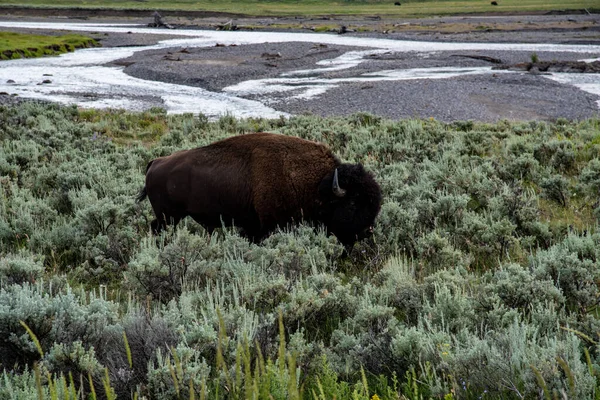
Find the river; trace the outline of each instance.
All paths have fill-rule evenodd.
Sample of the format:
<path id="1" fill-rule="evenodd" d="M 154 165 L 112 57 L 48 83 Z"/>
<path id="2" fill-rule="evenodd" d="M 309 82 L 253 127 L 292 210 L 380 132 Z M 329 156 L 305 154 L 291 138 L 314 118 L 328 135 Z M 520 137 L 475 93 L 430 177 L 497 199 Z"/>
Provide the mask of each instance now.
<path id="1" fill-rule="evenodd" d="M 0 91 L 25 97 L 55 101 L 66 104 L 74 103 L 82 107 L 107 108 L 121 108 L 140 111 L 155 106 L 162 106 L 170 113 L 201 113 L 213 118 L 226 114 L 242 117 L 276 117 L 287 114 L 270 107 L 268 101 L 248 100 L 241 96 L 290 92 L 290 98 L 301 99 L 314 98 L 341 84 L 351 81 L 369 82 L 444 79 L 472 74 L 515 73 L 494 71 L 489 67 L 456 68 L 452 67 L 421 68 L 390 70 L 339 79 L 327 78 L 327 72 L 355 67 L 365 60 L 365 56 L 374 52 L 428 52 L 477 50 L 500 51 L 554 52 L 584 54 L 600 54 L 600 46 L 586 45 L 422 42 L 311 33 L 254 32 L 152 29 L 136 25 L 123 25 L 68 23 L 68 29 L 72 31 L 95 32 L 129 32 L 168 35 L 173 37 L 150 46 L 84 49 L 54 57 L 2 61 L 0 69 Z M 175 47 L 211 47 L 218 43 L 240 45 L 267 42 L 309 42 L 371 48 L 369 51 L 351 51 L 332 59 L 320 61 L 314 68 L 292 71 L 270 79 L 249 80 L 230 86 L 219 92 L 213 92 L 196 87 L 138 79 L 123 73 L 123 67 L 105 65 L 112 61 L 128 57 L 139 51 Z M 573 86 L 592 94 L 600 95 L 600 74 L 548 74 L 548 79 Z M 52 23 L 0 22 L 0 28 L 65 29 L 65 24 Z"/>

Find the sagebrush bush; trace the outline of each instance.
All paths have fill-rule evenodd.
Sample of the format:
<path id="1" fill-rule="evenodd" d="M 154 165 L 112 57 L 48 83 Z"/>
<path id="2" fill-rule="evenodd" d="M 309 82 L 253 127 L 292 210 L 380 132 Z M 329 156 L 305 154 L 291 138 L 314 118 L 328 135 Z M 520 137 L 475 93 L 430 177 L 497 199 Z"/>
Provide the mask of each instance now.
<path id="1" fill-rule="evenodd" d="M 24 321 L 37 336 L 42 348 L 47 350 L 56 344 L 70 345 L 77 340 L 84 341 L 86 345 L 96 346 L 101 342 L 105 333 L 119 324 L 116 304 L 90 295 L 89 301 L 71 290 L 58 290 L 54 292 L 51 284 L 40 281 L 35 284 L 13 285 L 0 289 L 0 335 L 0 365 L 4 368 L 24 368 L 40 357 L 30 338 L 19 322 Z"/>
<path id="2" fill-rule="evenodd" d="M 0 258 L 0 288 L 6 288 L 14 284 L 33 283 L 38 279 L 41 278 L 44 270 L 41 257 L 36 257 L 26 250 L 24 250 L 16 254 L 7 254 Z"/>

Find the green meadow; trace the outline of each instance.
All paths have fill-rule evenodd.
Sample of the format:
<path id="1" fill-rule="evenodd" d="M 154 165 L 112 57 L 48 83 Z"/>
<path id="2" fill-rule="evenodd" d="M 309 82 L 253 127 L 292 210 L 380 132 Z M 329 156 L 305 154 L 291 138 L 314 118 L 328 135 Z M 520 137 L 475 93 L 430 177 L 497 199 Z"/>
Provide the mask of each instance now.
<path id="1" fill-rule="evenodd" d="M 269 16 L 284 15 L 289 16 L 300 15 L 304 16 L 319 15 L 361 15 L 365 16 L 378 15 L 388 17 L 420 17 L 455 14 L 496 12 L 505 13 L 538 12 L 557 10 L 598 10 L 600 6 L 596 0 L 499 0 L 497 6 L 492 5 L 490 0 L 438 1 L 434 0 L 414 1 L 401 1 L 402 6 L 395 6 L 392 0 L 354 0 L 342 1 L 320 0 L 276 0 L 272 1 L 258 0 L 223 0 L 216 2 L 208 0 L 176 0 L 168 2 L 152 0 L 134 1 L 105 0 L 99 1 L 58 0 L 51 3 L 46 0 L 25 0 L 18 3 L 10 0 L 0 0 L 0 6 L 39 7 L 63 7 L 95 9 L 99 8 L 122 9 L 212 11 L 261 16 Z"/>
<path id="2" fill-rule="evenodd" d="M 88 110 L 38 103 L 0 107 L 0 398 L 5 399 L 388 399 L 592 399 L 600 397 L 599 299 L 600 265 L 600 120 L 542 122 L 444 123 L 434 120 L 387 120 L 363 113 L 337 119 L 301 116 L 271 120 L 223 117 L 214 122 L 201 115 L 168 115 L 160 108 L 141 113 Z M 231 228 L 208 234 L 191 219 L 157 237 L 150 234 L 151 209 L 148 202 L 135 203 L 148 160 L 177 151 L 204 145 L 225 137 L 260 130 L 325 142 L 344 162 L 360 162 L 376 176 L 385 197 L 373 237 L 357 244 L 349 253 L 319 226 L 299 225 L 281 229 L 259 244 L 251 244 Z"/>

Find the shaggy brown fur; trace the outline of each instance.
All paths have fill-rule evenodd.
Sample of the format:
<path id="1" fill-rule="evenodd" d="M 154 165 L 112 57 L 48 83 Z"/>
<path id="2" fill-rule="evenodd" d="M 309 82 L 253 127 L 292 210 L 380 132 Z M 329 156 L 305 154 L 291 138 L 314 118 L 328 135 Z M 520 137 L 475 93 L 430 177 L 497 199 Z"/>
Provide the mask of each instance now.
<path id="1" fill-rule="evenodd" d="M 243 229 L 243 234 L 254 240 L 259 240 L 276 228 L 301 219 L 325 222 L 328 227 L 336 222 L 326 223 L 334 217 L 335 211 L 342 208 L 345 200 L 353 199 L 351 215 L 345 215 L 345 230 L 349 229 L 358 214 L 367 210 L 356 210 L 356 198 L 361 197 L 359 186 L 342 198 L 331 195 L 331 184 L 336 168 L 343 170 L 344 165 L 322 144 L 293 137 L 266 133 L 256 133 L 229 138 L 204 147 L 179 152 L 153 160 L 148 164 L 145 187 L 140 194 L 139 200 L 149 197 L 157 220 L 153 221 L 153 229 L 158 232 L 168 223 L 176 224 L 183 218 L 189 215 L 209 230 L 226 225 L 234 224 Z M 375 195 L 366 217 L 358 218 L 361 226 L 352 226 L 351 241 L 372 223 L 379 210 L 381 199 L 379 187 L 360 165 L 360 171 L 354 171 L 361 177 L 374 183 Z M 340 172 L 340 184 L 350 184 L 349 177 Z M 330 230 L 339 237 L 348 236 L 348 232 L 337 232 Z M 321 186 L 324 181 L 328 181 L 326 190 Z"/>

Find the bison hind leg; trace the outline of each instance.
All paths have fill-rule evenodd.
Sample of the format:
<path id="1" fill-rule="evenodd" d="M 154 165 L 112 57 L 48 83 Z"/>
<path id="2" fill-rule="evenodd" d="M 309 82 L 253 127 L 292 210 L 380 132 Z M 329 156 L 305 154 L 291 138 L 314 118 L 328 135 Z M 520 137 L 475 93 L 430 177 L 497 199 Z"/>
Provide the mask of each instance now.
<path id="1" fill-rule="evenodd" d="M 168 225 L 169 225 L 175 228 L 182 218 L 178 216 L 167 216 L 163 214 L 161 218 L 154 219 L 151 223 L 151 228 L 153 235 L 157 235 L 166 229 Z"/>
<path id="2" fill-rule="evenodd" d="M 159 234 L 165 229 L 166 225 L 164 222 L 165 221 L 160 221 L 157 219 L 153 219 L 155 220 L 151 221 L 151 230 L 154 235 L 158 235 Z"/>

